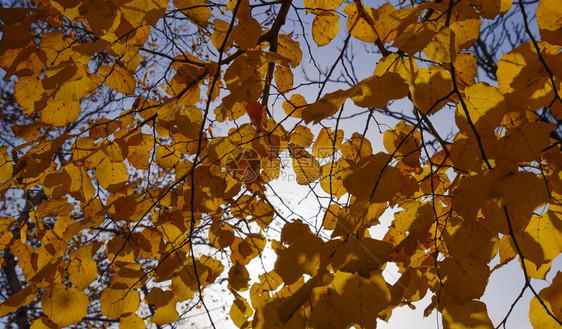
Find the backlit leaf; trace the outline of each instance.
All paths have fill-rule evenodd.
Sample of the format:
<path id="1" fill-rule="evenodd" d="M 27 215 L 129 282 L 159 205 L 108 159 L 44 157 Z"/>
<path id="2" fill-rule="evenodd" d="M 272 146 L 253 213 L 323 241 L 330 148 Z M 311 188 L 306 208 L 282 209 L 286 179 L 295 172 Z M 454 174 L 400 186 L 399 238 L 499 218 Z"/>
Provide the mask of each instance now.
<path id="1" fill-rule="evenodd" d="M 302 117 L 307 124 L 312 121 L 316 123 L 335 114 L 343 103 L 349 96 L 350 92 L 346 90 L 339 90 L 327 94 L 312 104 L 302 112 Z"/>
<path id="2" fill-rule="evenodd" d="M 481 0 L 481 4 L 480 13 L 484 18 L 490 19 L 494 19 L 498 14 L 502 16 L 508 11 L 509 11 L 512 6 L 513 2 L 510 0 L 491 0 L 489 1 L 485 0 Z"/>
<path id="3" fill-rule="evenodd" d="M 236 298 L 231 306 L 229 314 L 233 321 L 235 325 L 242 329 L 245 325 L 253 313 L 252 309 L 245 299 L 241 298 Z"/>
<path id="4" fill-rule="evenodd" d="M 105 157 L 97 166 L 95 171 L 97 180 L 103 188 L 110 190 L 118 189 L 128 181 L 128 175 L 126 165 L 123 163 L 112 162 Z"/>
<path id="5" fill-rule="evenodd" d="M 78 118 L 81 112 L 80 102 L 76 101 L 57 101 L 51 100 L 47 105 L 41 112 L 41 122 L 48 124 L 51 124 L 56 127 L 61 127 L 66 125 L 72 122 Z"/>
<path id="6" fill-rule="evenodd" d="M 558 319 L 562 318 L 562 302 L 560 296 L 560 292 L 562 288 L 562 275 L 559 271 L 554 278 L 550 286 L 547 287 L 540 291 L 538 295 L 546 305 L 552 315 Z M 549 315 L 536 297 L 533 297 L 530 303 L 529 319 L 534 328 L 542 328 L 547 329 L 560 327 L 559 321 L 554 320 L 551 315 Z"/>
<path id="7" fill-rule="evenodd" d="M 420 69 L 412 87 L 412 94 L 413 102 L 421 112 L 426 114 L 430 113 L 433 114 L 442 108 L 445 104 L 447 100 L 446 96 L 450 93 L 452 86 L 451 75 L 446 71 L 433 65 L 429 70 L 424 68 Z"/>
<path id="8" fill-rule="evenodd" d="M 454 31 L 447 27 L 444 27 L 434 35 L 433 39 L 426 46 L 423 51 L 429 59 L 435 62 L 451 62 L 455 60 L 457 54 L 460 50 L 459 42 Z"/>
<path id="9" fill-rule="evenodd" d="M 13 165 L 11 157 L 8 155 L 7 151 L 7 147 L 6 145 L 2 145 L 1 147 L 0 145 L 0 182 L 6 181 L 7 180 L 12 177 L 13 169 Z"/>
<path id="10" fill-rule="evenodd" d="M 304 5 L 307 9 L 307 11 L 312 13 L 318 15 L 326 14 L 326 12 L 330 12 L 336 10 L 343 2 L 343 0 L 304 0 Z"/>
<path id="11" fill-rule="evenodd" d="M 313 22 L 312 29 L 312 34 L 313 38 L 317 45 L 324 46 L 330 43 L 337 35 L 339 31 L 339 15 L 335 13 L 330 13 L 326 15 L 319 15 L 315 17 Z"/>
<path id="12" fill-rule="evenodd" d="M 111 319 L 117 319 L 135 312 L 138 308 L 140 303 L 140 295 L 138 291 L 125 288 L 109 287 L 100 295 L 101 313 Z"/>
<path id="13" fill-rule="evenodd" d="M 89 244 L 82 247 L 77 251 L 72 254 L 68 269 L 69 278 L 75 287 L 80 290 L 84 290 L 96 279 L 97 275 L 97 264 L 92 258 L 93 255 L 92 250 L 92 246 L 93 245 Z"/>
<path id="14" fill-rule="evenodd" d="M 370 43 L 375 42 L 378 38 L 377 32 L 371 23 L 378 19 L 378 15 L 375 8 L 358 6 L 357 3 L 349 3 L 344 9 L 344 13 L 346 13 L 348 17 L 347 22 L 347 28 L 351 35 L 360 40 Z"/>
<path id="15" fill-rule="evenodd" d="M 545 214 L 538 216 L 533 216 L 523 234 L 517 237 L 517 241 L 521 247 L 525 257 L 534 263 L 539 266 L 554 260 L 562 251 L 562 220 L 559 206 L 551 205 L 551 209 Z"/>
<path id="16" fill-rule="evenodd" d="M 448 329 L 460 329 L 464 328 L 485 329 L 492 329 L 494 327 L 488 315 L 486 306 L 483 302 L 477 301 L 470 301 L 460 304 L 453 301 L 446 304 L 446 305 L 443 311 L 443 328 Z"/>
<path id="17" fill-rule="evenodd" d="M 32 302 L 35 299 L 37 291 L 34 285 L 29 285 L 29 286 L 17 292 L 12 295 L 7 299 L 0 304 L 0 316 L 4 317 L 4 316 L 17 310 L 21 307 L 25 306 Z"/>
<path id="18" fill-rule="evenodd" d="M 293 75 L 292 70 L 288 67 L 282 66 L 278 66 L 275 70 L 274 74 L 276 85 L 280 92 L 284 93 L 292 89 L 293 85 Z"/>
<path id="19" fill-rule="evenodd" d="M 134 313 L 120 319 L 119 325 L 119 329 L 144 329 L 147 327 L 146 326 L 142 318 L 138 315 Z"/>
<path id="20" fill-rule="evenodd" d="M 339 150 L 344 136 L 342 135 L 344 134 L 343 130 L 338 130 L 334 132 L 329 128 L 323 128 L 319 133 L 317 138 L 313 146 L 313 153 L 314 157 L 319 158 L 324 158 L 328 157 L 332 155 Z"/>
<path id="21" fill-rule="evenodd" d="M 250 49 L 256 46 L 258 42 L 261 35 L 262 29 L 261 24 L 255 19 L 251 17 L 244 17 L 240 19 L 239 24 L 233 29 L 232 34 L 232 38 L 241 49 Z"/>
<path id="22" fill-rule="evenodd" d="M 151 25 L 156 23 L 164 14 L 168 1 L 164 0 L 132 0 L 126 2 L 121 6 L 120 10 L 122 11 L 123 15 L 127 21 L 135 27 L 144 24 Z"/>
<path id="23" fill-rule="evenodd" d="M 133 94 L 135 89 L 136 83 L 134 76 L 126 69 L 120 65 L 117 64 L 113 66 L 106 65 L 98 68 L 98 72 L 104 84 L 108 86 L 108 87 L 124 94 L 131 95 Z"/>
<path id="24" fill-rule="evenodd" d="M 299 65 L 302 58 L 302 52 L 300 48 L 300 43 L 292 39 L 289 35 L 285 34 L 280 34 L 279 37 L 278 54 L 290 60 L 290 65 L 294 68 Z"/>
<path id="25" fill-rule="evenodd" d="M 339 315 L 350 324 L 355 323 L 367 328 L 374 328 L 376 324 L 377 314 L 386 308 L 390 300 L 390 291 L 382 275 L 378 274 L 374 274 L 369 278 L 364 278 L 356 274 L 352 274 L 344 272 L 336 272 L 332 282 L 332 286 L 339 296 L 335 301 L 335 305 L 339 312 Z"/>
<path id="26" fill-rule="evenodd" d="M 354 165 L 350 167 L 343 177 L 343 183 L 348 192 L 358 198 L 364 198 L 368 199 L 372 202 L 380 202 L 389 201 L 400 189 L 402 177 L 398 169 L 389 165 L 389 158 L 387 154 L 380 152 L 375 155 L 371 155 L 364 158 L 359 161 Z M 366 185 L 370 188 L 365 188 Z"/>
<path id="27" fill-rule="evenodd" d="M 444 273 L 446 277 L 443 287 L 448 294 L 457 301 L 464 302 L 480 298 L 483 294 L 487 284 L 490 273 L 490 270 L 486 264 L 474 259 L 463 259 L 457 260 L 450 258 L 446 258 L 439 266 L 440 273 Z"/>
<path id="28" fill-rule="evenodd" d="M 562 45 L 562 10 L 559 4 L 554 0 L 546 0 L 544 1 L 540 1 L 539 5 L 538 5 L 536 14 L 540 32 L 543 41 L 547 41 L 554 44 Z"/>
<path id="29" fill-rule="evenodd" d="M 213 15 L 207 4 L 204 0 L 174 0 L 173 2 L 174 6 L 180 10 L 186 17 L 198 25 L 203 27 L 207 26 L 208 21 Z"/>
<path id="30" fill-rule="evenodd" d="M 154 288 L 146 295 L 145 300 L 148 304 L 153 306 L 156 310 L 152 318 L 152 322 L 158 325 L 162 325 L 167 324 L 178 320 L 179 314 L 176 309 L 176 305 L 177 301 L 175 297 L 173 292 L 169 290 L 163 290 L 158 287 Z"/>
<path id="31" fill-rule="evenodd" d="M 408 87 L 400 76 L 394 73 L 387 73 L 381 76 L 373 76 L 362 81 L 350 91 L 352 99 L 356 105 L 363 107 L 372 107 L 380 109 L 385 109 L 388 102 L 395 99 L 399 99 L 405 97 L 408 93 Z"/>
<path id="32" fill-rule="evenodd" d="M 61 327 L 65 327 L 78 322 L 86 316 L 89 303 L 89 299 L 85 293 L 74 288 L 68 288 L 61 284 L 57 284 L 52 288 L 48 290 L 41 300 L 43 313 L 52 321 L 56 323 Z"/>

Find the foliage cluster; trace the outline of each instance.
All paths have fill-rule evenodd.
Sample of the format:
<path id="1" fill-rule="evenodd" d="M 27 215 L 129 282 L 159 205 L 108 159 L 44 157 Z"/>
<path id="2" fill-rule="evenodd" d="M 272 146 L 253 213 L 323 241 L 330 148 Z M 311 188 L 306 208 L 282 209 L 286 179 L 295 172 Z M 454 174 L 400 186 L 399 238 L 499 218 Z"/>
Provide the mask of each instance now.
<path id="1" fill-rule="evenodd" d="M 562 249 L 562 155 L 556 121 L 562 118 L 562 4 L 557 0 L 540 0 L 534 21 L 528 15 L 529 4 L 507 0 L 455 0 L 391 3 L 370 7 L 358 0 L 251 1 L 231 0 L 223 4 L 207 0 L 39 0 L 4 4 L 1 10 L 0 66 L 3 70 L 2 125 L 6 129 L 0 149 L 0 194 L 3 198 L 0 237 L 6 293 L 0 313 L 21 328 L 102 327 L 117 323 L 124 328 L 168 325 L 202 308 L 212 327 L 215 323 L 202 295 L 210 285 L 223 284 L 234 299 L 227 314 L 239 328 L 375 328 L 378 319 L 389 320 L 394 309 L 433 296 L 424 313 L 440 312 L 444 328 L 494 328 L 481 298 L 493 271 L 512 261 L 521 263 L 522 293 L 532 292 L 530 320 L 535 328 L 559 328 L 562 317 L 562 275 L 558 272 L 548 287 L 538 292 L 530 279 L 543 280 Z M 482 23 L 514 13 L 522 16 L 524 41 L 509 48 L 496 64 L 480 65 Z M 318 200 L 319 213 L 314 220 L 281 210 L 291 208 L 275 193 L 274 184 L 287 171 Z M 351 43 L 371 48 L 372 75 L 358 80 L 345 64 Z M 393 114 L 398 123 L 378 135 L 386 151 L 373 151 L 371 133 L 380 113 Z M 248 265 L 260 260 L 266 247 L 275 253 L 275 265 L 251 282 Z M 341 46 L 332 65 L 323 70 L 311 50 L 331 46 L 336 41 Z M 445 112 L 454 116 L 454 135 L 442 136 L 435 119 Z M 373 237 L 372 230 L 391 209 L 398 210 L 381 240 Z M 381 274 L 389 262 L 397 265 L 400 277 L 389 284 Z M 363 124 L 356 132 L 342 128 L 349 114 Z M 315 66 L 320 79 L 304 81 L 299 73 Z M 349 85 L 333 91 L 339 70 Z M 498 82 L 481 78 L 485 67 Z M 506 324 L 519 295 L 498 327 Z M 392 102 L 407 109 L 395 112 Z"/>

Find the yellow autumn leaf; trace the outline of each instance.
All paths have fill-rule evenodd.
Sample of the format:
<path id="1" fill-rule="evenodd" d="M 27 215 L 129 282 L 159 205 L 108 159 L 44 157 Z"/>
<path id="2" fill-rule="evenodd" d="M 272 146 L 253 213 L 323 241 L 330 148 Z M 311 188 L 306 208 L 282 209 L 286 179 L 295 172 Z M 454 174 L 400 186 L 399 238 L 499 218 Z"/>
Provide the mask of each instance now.
<path id="1" fill-rule="evenodd" d="M 344 195 L 347 191 L 343 184 L 343 174 L 348 167 L 349 169 L 349 165 L 347 161 L 343 159 L 338 159 L 335 163 L 331 162 L 323 165 L 321 168 L 320 185 L 323 190 L 327 193 L 329 193 L 335 197 L 339 198 Z"/>
<path id="2" fill-rule="evenodd" d="M 15 136 L 22 138 L 28 141 L 35 140 L 39 138 L 41 133 L 41 128 L 44 128 L 48 126 L 48 125 L 41 123 L 37 123 L 33 124 L 12 126 L 12 130 Z"/>
<path id="3" fill-rule="evenodd" d="M 126 287 L 132 289 L 137 289 L 143 287 L 146 283 L 147 279 L 145 275 L 145 272 L 141 269 L 141 265 L 137 263 L 129 263 L 125 265 L 119 266 L 115 273 L 112 277 L 110 282 L 110 286 L 119 287 Z M 142 246 L 145 250 L 150 248 L 150 246 Z M 145 240 L 144 243 L 151 243 Z M 139 234 L 137 237 L 141 236 Z"/>
<path id="4" fill-rule="evenodd" d="M 243 329 L 245 324 L 247 326 L 248 319 L 252 316 L 253 312 L 252 308 L 244 298 L 237 297 L 233 302 L 232 306 L 231 306 L 229 314 L 232 320 L 236 326 Z"/>
<path id="5" fill-rule="evenodd" d="M 311 145 L 314 138 L 314 136 L 309 128 L 305 126 L 299 125 L 295 127 L 290 136 L 290 143 L 296 146 L 307 147 Z"/>
<path id="6" fill-rule="evenodd" d="M 257 20 L 250 16 L 241 18 L 239 24 L 233 29 L 232 33 L 232 37 L 235 42 L 241 49 L 245 50 L 253 48 L 257 45 L 262 32 L 262 26 Z"/>
<path id="7" fill-rule="evenodd" d="M 282 106 L 286 115 L 293 117 L 302 118 L 302 114 L 306 105 L 307 105 L 306 99 L 301 95 L 299 94 L 293 94 L 288 101 L 286 99 L 283 103 Z"/>
<path id="8" fill-rule="evenodd" d="M 480 36 L 481 19 L 476 10 L 470 5 L 464 5 L 458 9 L 452 17 L 452 21 L 449 27 L 454 33 L 456 41 L 458 41 L 458 46 L 462 49 L 469 49 Z"/>
<path id="9" fill-rule="evenodd" d="M 274 72 L 274 76 L 276 84 L 278 89 L 281 93 L 285 93 L 293 88 L 293 74 L 292 70 L 288 67 L 284 66 L 277 66 Z"/>
<path id="10" fill-rule="evenodd" d="M 215 19 L 213 22 L 214 28 L 213 32 L 211 36 L 211 42 L 213 46 L 217 49 L 221 49 L 224 42 L 224 50 L 227 50 L 231 48 L 233 43 L 232 34 L 229 35 L 229 39 L 225 43 L 225 39 L 230 26 L 230 23 L 224 21 L 220 19 Z"/>
<path id="11" fill-rule="evenodd" d="M 414 105 L 423 113 L 428 114 L 433 114 L 440 110 L 444 106 L 447 101 L 446 96 L 452 91 L 452 82 L 450 73 L 440 67 L 432 66 L 428 69 L 424 68 L 420 69 L 412 87 L 412 96 Z"/>
<path id="12" fill-rule="evenodd" d="M 50 320 L 47 317 L 43 316 L 41 317 L 36 319 L 30 327 L 30 329 L 58 329 L 60 326 Z"/>
<path id="13" fill-rule="evenodd" d="M 155 157 L 158 164 L 164 168 L 174 168 L 177 163 L 181 160 L 181 154 L 179 151 L 175 150 L 169 145 L 160 145 L 155 152 Z"/>
<path id="14" fill-rule="evenodd" d="M 130 314 L 130 315 L 120 318 L 119 323 L 119 329 L 145 329 L 146 327 L 145 323 L 141 317 L 135 313 Z"/>
<path id="15" fill-rule="evenodd" d="M 383 135 L 383 143 L 388 153 L 393 154 L 395 158 L 400 160 L 403 163 L 413 168 L 420 167 L 420 156 L 421 136 L 420 132 L 409 125 L 402 119 L 395 127 L 394 129 L 385 131 Z"/>
<path id="16" fill-rule="evenodd" d="M 213 15 L 207 4 L 205 0 L 174 0 L 173 2 L 174 6 L 178 9 L 190 20 L 196 24 L 204 28 L 207 27 L 208 21 Z"/>
<path id="17" fill-rule="evenodd" d="M 231 246 L 232 253 L 231 256 L 231 260 L 234 262 L 238 262 L 243 265 L 247 265 L 251 260 L 260 255 L 266 244 L 265 238 L 260 234 L 249 234 L 245 239 L 241 239 L 236 236 Z"/>
<path id="18" fill-rule="evenodd" d="M 193 273 L 183 270 L 174 274 L 171 280 L 171 284 L 170 288 L 174 293 L 178 301 L 182 301 L 189 300 L 198 290 L 197 282 L 193 277 Z"/>
<path id="19" fill-rule="evenodd" d="M 342 144 L 341 149 L 342 157 L 347 160 L 355 162 L 366 156 L 368 156 L 372 154 L 371 142 L 362 135 L 356 132 L 354 132 L 352 136 L 349 140 Z"/>
<path id="20" fill-rule="evenodd" d="M 396 38 L 394 40 L 393 45 L 409 55 L 412 56 L 416 53 L 423 50 L 432 40 L 438 28 L 437 23 L 432 21 L 415 21 L 407 25 L 404 30 L 397 34 Z M 416 17 L 417 11 L 413 11 L 412 16 Z M 408 8 L 406 7 L 395 12 L 397 13 Z"/>
<path id="21" fill-rule="evenodd" d="M 319 158 L 325 158 L 331 156 L 340 149 L 341 144 L 344 136 L 344 131 L 340 129 L 334 132 L 329 128 L 322 128 L 318 134 L 317 138 L 313 145 L 312 149 L 314 157 Z"/>
<path id="22" fill-rule="evenodd" d="M 439 270 L 446 278 L 443 284 L 445 291 L 455 300 L 461 302 L 466 302 L 471 300 L 480 298 L 483 294 L 487 284 L 490 273 L 489 267 L 483 262 L 479 260 L 470 258 L 460 259 L 447 258 L 439 264 Z"/>
<path id="23" fill-rule="evenodd" d="M 377 317 L 376 315 L 387 307 L 390 301 L 390 292 L 387 284 L 381 274 L 372 274 L 368 279 L 356 274 L 338 271 L 334 274 L 334 278 L 330 286 L 332 287 L 339 296 L 334 301 L 334 303 L 339 315 L 349 324 L 358 324 L 366 328 L 374 328 L 376 325 Z"/>
<path id="24" fill-rule="evenodd" d="M 119 8 L 125 18 L 134 28 L 142 25 L 154 25 L 159 19 L 163 17 L 168 4 L 168 0 L 131 0 L 123 3 Z"/>
<path id="25" fill-rule="evenodd" d="M 47 291 L 41 300 L 42 310 L 45 315 L 52 321 L 62 327 L 65 327 L 78 322 L 87 315 L 87 310 L 89 303 L 89 298 L 85 293 L 74 288 L 69 288 L 62 284 L 58 284 Z"/>
<path id="26" fill-rule="evenodd" d="M 292 163 L 294 172 L 296 176 L 296 180 L 299 185 L 306 185 L 311 183 L 320 178 L 320 170 L 321 166 L 317 159 L 310 155 L 304 149 L 297 148 L 292 152 L 293 156 Z"/>
<path id="27" fill-rule="evenodd" d="M 63 172 L 65 172 L 71 179 L 69 189 L 70 194 L 75 198 L 79 200 L 84 201 L 91 200 L 95 193 L 95 189 L 91 182 L 91 179 L 84 167 L 73 165 L 75 164 L 69 164 L 63 168 Z"/>
<path id="28" fill-rule="evenodd" d="M 179 314 L 176 309 L 177 300 L 175 297 L 173 292 L 169 290 L 164 291 L 161 288 L 155 287 L 146 295 L 145 300 L 147 304 L 152 305 L 155 309 L 154 315 L 152 317 L 152 322 L 158 325 L 163 325 L 168 324 L 177 320 L 179 316 Z"/>
<path id="29" fill-rule="evenodd" d="M 315 123 L 319 123 L 320 121 L 333 115 L 338 111 L 344 102 L 350 95 L 350 90 L 343 90 L 339 89 L 337 91 L 325 94 L 322 98 L 312 104 L 302 112 L 302 117 L 307 124 L 312 121 Z"/>
<path id="30" fill-rule="evenodd" d="M 554 125 L 552 124 L 537 122 L 531 122 L 523 124 L 516 129 L 512 130 L 509 135 L 505 136 L 500 140 L 497 152 L 499 157 L 511 161 L 532 161 L 539 160 L 544 149 L 550 145 L 550 132 L 554 130 Z"/>
<path id="31" fill-rule="evenodd" d="M 356 273 L 365 278 L 369 278 L 372 272 L 384 266 L 386 262 L 392 260 L 391 255 L 394 249 L 391 243 L 369 238 L 362 238 L 361 240 L 349 239 L 342 243 L 338 243 L 337 247 L 331 255 L 331 263 L 334 269 L 351 273 Z M 349 227 L 350 229 L 344 236 L 357 232 L 357 228 L 361 226 L 359 223 L 349 223 L 356 227 Z M 339 215 L 340 219 L 346 212 L 339 211 Z M 333 235 L 339 235 L 336 231 L 340 228 L 338 226 Z M 358 219 L 363 220 L 366 218 L 359 218 Z"/>
<path id="32" fill-rule="evenodd" d="M 343 2 L 343 0 L 304 0 L 304 5 L 307 11 L 316 15 L 324 15 L 327 13 L 335 11 Z"/>
<path id="33" fill-rule="evenodd" d="M 398 74 L 390 72 L 384 74 L 381 76 L 372 76 L 360 82 L 350 90 L 350 94 L 351 98 L 356 105 L 362 107 L 373 107 L 379 109 L 385 109 L 389 101 L 396 99 L 400 99 L 404 97 L 408 94 L 408 86 Z"/>
<path id="34" fill-rule="evenodd" d="M 560 297 L 560 291 L 562 291 L 562 273 L 558 272 L 554 278 L 550 286 L 547 287 L 538 293 L 539 296 L 548 309 L 551 314 L 548 314 L 540 301 L 535 297 L 533 297 L 530 303 L 529 318 L 534 329 L 549 329 L 560 328 L 560 320 L 562 317 L 562 301 Z M 553 315 L 558 321 L 552 318 Z"/>
<path id="35" fill-rule="evenodd" d="M 222 225 L 217 221 L 213 221 L 210 227 L 209 232 L 209 241 L 215 248 L 222 249 L 229 247 L 233 243 L 234 239 L 234 233 L 232 227 L 226 225 Z"/>
<path id="36" fill-rule="evenodd" d="M 524 109 L 533 110 L 550 104 L 554 95 L 550 75 L 546 70 L 543 61 L 548 67 L 551 73 L 555 76 L 562 75 L 562 54 L 559 52 L 560 46 L 553 45 L 547 42 L 536 42 L 543 60 L 539 59 L 534 43 L 529 41 L 503 55 L 498 62 L 498 66 L 496 74 L 498 79 L 498 89 L 507 97 L 511 98 L 511 102 L 520 104 Z"/>
<path id="37" fill-rule="evenodd" d="M 373 74 L 375 76 L 382 76 L 389 72 L 397 73 L 408 85 L 413 86 L 415 80 L 417 76 L 418 68 L 417 61 L 410 57 L 403 58 L 394 53 L 384 57 L 378 62 L 375 70 Z"/>
<path id="38" fill-rule="evenodd" d="M 517 241 L 525 257 L 534 263 L 538 266 L 545 264 L 554 260 L 562 251 L 562 222 L 560 206 L 550 204 L 548 212 L 539 216 L 533 215 L 528 225 L 522 233 L 517 235 Z"/>
<path id="39" fill-rule="evenodd" d="M 290 60 L 290 65 L 294 68 L 300 64 L 302 57 L 302 52 L 300 48 L 300 43 L 292 39 L 290 35 L 284 34 L 280 34 L 278 38 L 278 48 L 277 53 L 282 56 Z"/>
<path id="40" fill-rule="evenodd" d="M 312 276 L 317 275 L 321 259 L 321 249 L 323 244 L 322 240 L 307 229 L 298 238 L 298 239 L 287 248 L 277 251 L 277 258 L 275 264 L 275 272 L 279 274 L 285 284 L 291 284 L 295 282 L 304 274 Z M 287 225 L 283 229 L 282 233 L 287 234 L 287 230 L 290 229 Z"/>
<path id="41" fill-rule="evenodd" d="M 343 175 L 343 183 L 348 192 L 358 198 L 364 198 L 369 199 L 373 202 L 381 202 L 390 201 L 400 190 L 402 180 L 402 176 L 398 168 L 390 166 L 390 162 L 389 155 L 379 151 L 379 153 L 365 157 L 349 168 Z"/>
<path id="42" fill-rule="evenodd" d="M 151 135 L 143 134 L 138 134 L 136 135 L 132 135 L 127 141 L 129 151 L 127 155 L 127 161 L 134 167 L 138 169 L 148 169 L 149 164 L 149 160 L 151 156 L 150 152 L 154 146 L 154 140 Z"/>
<path id="43" fill-rule="evenodd" d="M 13 163 L 11 158 L 8 154 L 6 145 L 2 145 L 1 147 L 0 145 L 0 182 L 4 182 L 12 177 L 13 169 Z"/>
<path id="44" fill-rule="evenodd" d="M 446 304 L 442 312 L 443 316 L 443 329 L 462 329 L 466 328 L 481 329 L 492 329 L 494 327 L 488 315 L 486 306 L 483 302 L 475 300 L 460 304 L 454 301 L 451 301 Z"/>
<path id="45" fill-rule="evenodd" d="M 86 14 L 85 15 L 90 27 L 96 36 L 102 36 L 114 32 L 121 22 L 121 13 L 117 11 L 108 3 L 101 1 L 85 1 L 84 5 L 82 9 Z"/>
<path id="46" fill-rule="evenodd" d="M 252 212 L 253 216 L 252 221 L 255 221 L 261 228 L 265 230 L 273 220 L 275 212 L 272 206 L 268 203 L 261 200 L 259 200 L 254 204 L 252 206 Z"/>
<path id="47" fill-rule="evenodd" d="M 124 163 L 111 162 L 108 158 L 103 158 L 103 160 L 99 163 L 95 169 L 95 175 L 100 185 L 105 189 L 110 190 L 114 190 L 118 189 L 122 186 L 128 181 L 128 177 L 127 168 Z"/>
<path id="48" fill-rule="evenodd" d="M 477 75 L 477 61 L 475 56 L 471 53 L 459 53 L 456 58 L 453 64 L 455 68 L 455 70 L 457 81 L 457 86 L 461 92 L 468 86 L 475 84 L 475 79 Z"/>
<path id="49" fill-rule="evenodd" d="M 13 294 L 7 299 L 0 304 L 0 317 L 3 317 L 10 313 L 14 312 L 20 308 L 29 304 L 35 299 L 37 293 L 37 289 L 34 285 L 30 285 Z"/>
<path id="50" fill-rule="evenodd" d="M 462 220 L 457 217 L 452 217 L 443 235 L 450 257 L 460 259 L 467 258 L 478 259 L 487 263 L 494 257 L 499 244 L 497 234 L 495 236 L 492 230 L 476 220 Z M 475 242 L 472 244 L 465 244 L 467 240 Z"/>
<path id="51" fill-rule="evenodd" d="M 562 45 L 562 8 L 557 0 L 543 0 L 540 1 L 536 11 L 537 21 L 542 40 L 558 45 Z"/>
<path id="52" fill-rule="evenodd" d="M 477 2 L 481 2 L 480 13 L 483 18 L 494 19 L 498 15 L 502 16 L 510 10 L 514 2 L 510 0 L 481 0 Z"/>
<path id="53" fill-rule="evenodd" d="M 249 274 L 245 266 L 240 264 L 237 261 L 231 268 L 228 273 L 228 283 L 230 287 L 238 291 L 244 291 L 248 290 L 249 286 L 249 281 L 250 279 Z"/>
<path id="54" fill-rule="evenodd" d="M 312 35 L 314 40 L 318 46 L 324 46 L 330 43 L 337 35 L 339 31 L 339 15 L 336 13 L 329 13 L 327 14 L 315 16 L 312 27 Z"/>
<path id="55" fill-rule="evenodd" d="M 76 120 L 79 116 L 81 112 L 80 103 L 79 101 L 57 101 L 51 100 L 47 105 L 41 112 L 41 122 L 52 125 L 56 127 L 62 127 Z"/>
<path id="56" fill-rule="evenodd" d="M 14 86 L 14 96 L 16 100 L 20 105 L 26 112 L 28 115 L 40 109 L 40 105 L 39 104 L 45 92 L 43 88 L 41 80 L 36 77 L 32 76 L 23 76 L 25 77 L 20 77 Z"/>
<path id="57" fill-rule="evenodd" d="M 375 42 L 379 37 L 375 29 L 374 25 L 370 25 L 379 17 L 376 9 L 369 7 L 361 7 L 356 3 L 354 2 L 347 5 L 344 9 L 344 13 L 348 15 L 347 23 L 347 27 L 350 34 L 357 39 L 370 43 Z"/>
<path id="58" fill-rule="evenodd" d="M 527 259 L 524 260 L 524 261 L 528 276 L 530 279 L 545 280 L 547 275 L 550 271 L 552 266 L 552 262 L 545 263 L 540 266 L 538 266 L 534 263 Z M 519 262 L 521 265 L 521 260 L 519 257 Z"/>
<path id="59" fill-rule="evenodd" d="M 454 31 L 448 27 L 444 27 L 436 33 L 431 41 L 427 45 L 423 50 L 423 51 L 430 60 L 437 63 L 442 62 L 451 62 L 455 60 L 456 56 L 459 52 L 460 48 L 458 40 Z"/>
<path id="60" fill-rule="evenodd" d="M 92 244 L 87 244 L 71 254 L 71 259 L 68 266 L 68 272 L 69 278 L 73 285 L 79 290 L 84 290 L 97 278 L 97 263 L 93 259 Z"/>
<path id="61" fill-rule="evenodd" d="M 98 72 L 103 83 L 110 88 L 118 92 L 128 95 L 132 95 L 135 91 L 136 83 L 134 76 L 124 67 L 117 63 L 113 66 L 107 65 L 102 66 L 98 68 Z"/>
<path id="62" fill-rule="evenodd" d="M 51 100 L 56 101 L 79 101 L 84 97 L 94 92 L 99 87 L 100 81 L 98 76 L 94 74 L 90 74 L 87 64 L 75 63 L 71 66 L 67 66 L 59 72 L 56 67 L 52 69 L 56 74 L 43 80 L 43 86 L 46 92 L 51 94 Z M 64 74 L 68 70 L 69 75 Z M 50 74 L 48 70 L 45 74 Z M 52 88 L 48 88 L 50 84 Z"/>
<path id="63" fill-rule="evenodd" d="M 127 288 L 107 287 L 100 296 L 101 313 L 111 319 L 117 319 L 135 312 L 138 308 L 140 304 L 140 293 L 135 290 L 130 290 Z"/>
<path id="64" fill-rule="evenodd" d="M 314 289 L 315 288 L 328 285 L 333 280 L 334 276 L 330 273 L 322 269 L 321 271 L 301 286 L 287 299 L 277 308 L 277 312 L 282 323 L 287 324 L 292 319 L 298 318 L 293 316 L 305 302 L 309 300 Z"/>
<path id="65" fill-rule="evenodd" d="M 485 83 L 482 82 L 466 87 L 465 92 L 466 97 L 464 102 L 469 113 L 472 122 L 479 133 L 491 135 L 500 124 L 506 110 L 506 103 L 504 97 L 496 87 L 490 86 Z M 456 122 L 460 130 L 467 134 L 471 134 L 472 128 L 468 125 L 468 121 L 466 114 L 462 105 L 457 105 Z"/>
<path id="66" fill-rule="evenodd" d="M 58 30 L 50 33 L 43 34 L 40 41 L 39 46 L 44 52 L 46 59 L 46 63 L 53 67 L 61 67 L 60 63 L 66 62 L 66 64 L 73 63 L 80 63 L 87 64 L 92 57 L 80 53 L 72 51 L 72 45 L 70 39 L 66 38 L 62 30 Z M 62 65 L 63 67 L 68 65 Z"/>

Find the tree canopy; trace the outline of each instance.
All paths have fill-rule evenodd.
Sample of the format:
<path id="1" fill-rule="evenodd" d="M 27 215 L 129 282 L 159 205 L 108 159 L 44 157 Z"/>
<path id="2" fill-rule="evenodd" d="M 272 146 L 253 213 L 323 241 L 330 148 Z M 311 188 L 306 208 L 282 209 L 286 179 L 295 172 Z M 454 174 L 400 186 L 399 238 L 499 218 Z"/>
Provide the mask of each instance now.
<path id="1" fill-rule="evenodd" d="M 389 321 L 394 310 L 431 296 L 423 314 L 438 313 L 443 329 L 505 327 L 522 294 L 532 294 L 529 317 L 534 328 L 559 328 L 562 322 L 562 274 L 556 273 L 543 290 L 536 289 L 562 251 L 562 160 L 560 127 L 562 118 L 562 4 L 557 0 L 525 1 L 497 0 L 369 1 L 317 0 L 232 0 L 221 2 L 206 0 L 19 0 L 2 2 L 0 54 L 2 73 L 0 157 L 0 246 L 2 262 L 0 317 L 17 328 L 107 327 L 138 328 L 173 325 L 197 312 L 207 314 L 198 324 L 213 327 L 226 318 L 240 328 L 375 328 L 378 320 Z M 492 272 L 511 262 L 519 263 L 520 296 L 510 302 L 503 321 L 493 324 L 482 298 Z M 222 312 L 211 312 L 207 302 L 214 293 L 230 296 Z M 382 275 L 390 263 L 398 269 L 394 282 Z M 298 203 L 306 199 L 313 217 L 299 212 Z M 283 183 L 296 192 L 288 196 L 276 192 Z"/>

